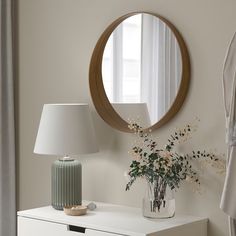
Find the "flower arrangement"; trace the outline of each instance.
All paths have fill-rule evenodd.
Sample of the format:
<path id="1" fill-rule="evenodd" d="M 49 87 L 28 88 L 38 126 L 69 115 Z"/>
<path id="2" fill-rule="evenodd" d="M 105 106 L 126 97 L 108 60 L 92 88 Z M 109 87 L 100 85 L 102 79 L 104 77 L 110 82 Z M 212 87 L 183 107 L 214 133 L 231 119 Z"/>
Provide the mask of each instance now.
<path id="1" fill-rule="evenodd" d="M 126 186 L 126 190 L 129 190 L 137 178 L 145 178 L 147 182 L 153 185 L 154 197 L 152 208 L 153 211 L 160 211 L 160 207 L 165 207 L 165 197 L 167 186 L 172 190 L 178 189 L 183 181 L 189 181 L 198 185 L 200 185 L 200 179 L 196 169 L 195 169 L 193 164 L 194 160 L 201 160 L 201 163 L 205 163 L 210 165 L 215 168 L 221 173 L 225 167 L 224 161 L 211 152 L 197 150 L 187 154 L 181 154 L 176 152 L 174 148 L 178 144 L 184 142 L 189 138 L 192 131 L 196 130 L 196 127 L 189 124 L 182 128 L 175 131 L 169 138 L 164 148 L 162 149 L 158 147 L 158 143 L 153 139 L 149 131 L 146 131 L 136 123 L 130 123 L 129 128 L 136 134 L 138 138 L 131 151 L 133 158 L 128 173 L 129 180 Z"/>

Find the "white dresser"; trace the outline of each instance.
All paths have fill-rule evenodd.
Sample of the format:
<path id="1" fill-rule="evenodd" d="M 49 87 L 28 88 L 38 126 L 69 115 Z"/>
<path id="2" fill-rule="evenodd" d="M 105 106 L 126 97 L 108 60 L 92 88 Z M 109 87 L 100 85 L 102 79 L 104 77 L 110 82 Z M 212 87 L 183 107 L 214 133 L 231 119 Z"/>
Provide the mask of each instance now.
<path id="1" fill-rule="evenodd" d="M 93 211 L 88 211 L 88 214 L 81 216 L 66 216 L 63 211 L 55 210 L 50 206 L 22 211 L 18 211 L 18 236 L 77 236 L 81 235 L 92 236 L 117 236 L 121 235 L 132 236 L 207 236 L 207 218 L 178 215 L 173 218 L 167 219 L 161 219 L 155 220 L 142 217 L 141 209 L 102 203 L 97 203 L 97 209 Z"/>

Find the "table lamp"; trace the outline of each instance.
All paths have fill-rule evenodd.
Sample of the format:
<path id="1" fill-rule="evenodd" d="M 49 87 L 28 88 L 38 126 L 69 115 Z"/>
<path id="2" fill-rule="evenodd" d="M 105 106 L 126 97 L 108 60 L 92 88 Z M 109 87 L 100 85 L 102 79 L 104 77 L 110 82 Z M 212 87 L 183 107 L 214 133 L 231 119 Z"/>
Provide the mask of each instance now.
<path id="1" fill-rule="evenodd" d="M 54 208 L 58 210 L 62 210 L 64 206 L 80 205 L 82 200 L 82 184 L 81 165 L 79 161 L 69 157 L 73 155 L 93 153 L 98 151 L 96 140 L 91 117 L 89 112 L 89 108 L 87 104 L 44 104 L 34 149 L 34 153 L 48 155 L 53 155 L 62 156 L 52 164 L 51 173 L 51 203 Z"/>

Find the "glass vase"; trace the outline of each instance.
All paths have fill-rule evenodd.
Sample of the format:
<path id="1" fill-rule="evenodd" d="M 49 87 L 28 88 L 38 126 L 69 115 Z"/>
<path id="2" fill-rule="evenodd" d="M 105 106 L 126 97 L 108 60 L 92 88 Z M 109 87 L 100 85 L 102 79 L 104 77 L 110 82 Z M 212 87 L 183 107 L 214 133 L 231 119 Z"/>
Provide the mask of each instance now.
<path id="1" fill-rule="evenodd" d="M 148 182 L 147 184 L 147 188 L 145 196 L 143 199 L 143 204 L 142 208 L 144 217 L 153 218 L 170 218 L 174 216 L 175 214 L 175 205 L 174 190 L 170 189 L 165 181 L 161 179 L 157 180 L 156 180 L 152 183 Z"/>

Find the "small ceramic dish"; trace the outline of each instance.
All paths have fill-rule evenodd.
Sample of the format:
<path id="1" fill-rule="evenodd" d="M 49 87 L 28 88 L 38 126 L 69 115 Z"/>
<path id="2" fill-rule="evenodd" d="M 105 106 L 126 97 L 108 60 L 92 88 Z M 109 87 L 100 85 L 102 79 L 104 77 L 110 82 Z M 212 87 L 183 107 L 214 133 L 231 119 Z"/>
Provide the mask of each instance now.
<path id="1" fill-rule="evenodd" d="M 75 206 L 65 206 L 64 209 L 65 214 L 73 216 L 77 216 L 84 215 L 87 213 L 87 206 L 77 205 L 73 205 Z"/>

